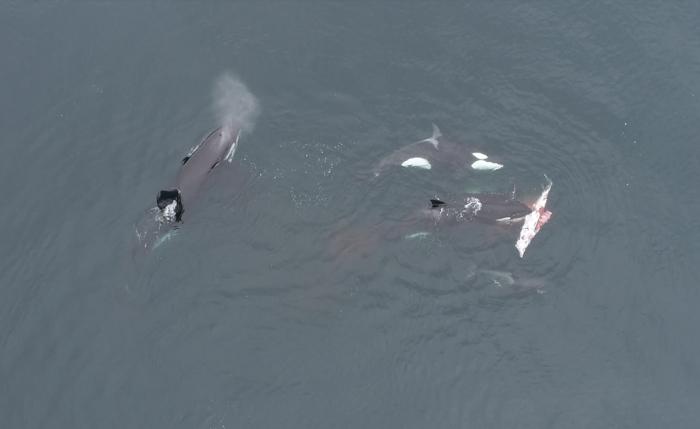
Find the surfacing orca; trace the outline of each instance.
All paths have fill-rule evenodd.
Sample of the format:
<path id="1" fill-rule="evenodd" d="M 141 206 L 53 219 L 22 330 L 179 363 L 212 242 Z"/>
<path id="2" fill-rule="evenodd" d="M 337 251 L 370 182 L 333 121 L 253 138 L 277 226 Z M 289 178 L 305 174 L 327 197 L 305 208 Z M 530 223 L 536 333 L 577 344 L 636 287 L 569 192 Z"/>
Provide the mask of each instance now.
<path id="1" fill-rule="evenodd" d="M 490 159 L 487 155 L 482 152 L 470 149 L 466 146 L 442 139 L 442 134 L 437 126 L 433 123 L 433 131 L 431 136 L 427 138 L 400 148 L 383 158 L 374 168 L 375 177 L 381 174 L 392 166 L 410 167 L 431 170 L 433 166 L 461 171 L 468 169 L 480 171 L 492 171 L 499 170 L 503 165 Z"/>
<path id="2" fill-rule="evenodd" d="M 472 221 L 500 224 L 510 224 L 522 222 L 531 211 L 527 205 L 515 199 L 514 195 L 496 194 L 466 194 L 462 203 L 449 203 L 436 199 L 430 199 L 431 206 L 427 213 L 429 217 L 440 223 L 447 221 L 457 222 Z"/>
<path id="3" fill-rule="evenodd" d="M 182 164 L 172 187 L 160 191 L 156 198 L 156 207 L 148 210 L 146 216 L 136 226 L 136 231 L 139 247 L 147 250 L 156 248 L 175 234 L 178 226 L 183 220 L 184 213 L 193 201 L 212 170 L 223 161 L 231 162 L 236 150 L 240 134 L 239 130 L 232 130 L 220 127 L 211 132 L 182 159 Z"/>

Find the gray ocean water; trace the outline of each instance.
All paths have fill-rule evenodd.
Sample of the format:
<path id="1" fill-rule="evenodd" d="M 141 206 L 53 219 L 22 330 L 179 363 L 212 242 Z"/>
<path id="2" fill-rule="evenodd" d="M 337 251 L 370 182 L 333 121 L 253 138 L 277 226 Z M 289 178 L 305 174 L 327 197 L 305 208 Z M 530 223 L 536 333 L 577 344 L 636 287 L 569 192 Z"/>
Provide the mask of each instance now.
<path id="1" fill-rule="evenodd" d="M 291 2 L 3 2 L 0 6 L 0 128 L 2 135 L 0 170 L 0 428 L 694 428 L 700 426 L 699 252 L 700 6 L 696 1 L 624 2 Z M 233 163 L 217 167 L 177 236 L 146 257 L 133 256 L 134 224 L 176 174 L 181 157 L 217 124 L 217 82 L 228 73 L 239 78 L 258 99 L 260 113 L 251 131 L 242 137 Z M 518 233 L 491 227 L 437 228 L 424 239 L 405 240 L 390 228 L 430 198 L 480 191 L 508 191 L 513 183 L 521 194 L 537 195 L 545 173 L 555 182 L 547 206 L 554 214 L 520 260 L 513 244 Z M 450 140 L 484 148 L 503 159 L 505 168 L 493 173 L 393 170 L 377 179 L 368 174 L 380 158 L 407 144 L 429 136 L 434 122 Z M 497 283 L 482 270 L 506 271 L 536 282 L 537 288 Z"/>

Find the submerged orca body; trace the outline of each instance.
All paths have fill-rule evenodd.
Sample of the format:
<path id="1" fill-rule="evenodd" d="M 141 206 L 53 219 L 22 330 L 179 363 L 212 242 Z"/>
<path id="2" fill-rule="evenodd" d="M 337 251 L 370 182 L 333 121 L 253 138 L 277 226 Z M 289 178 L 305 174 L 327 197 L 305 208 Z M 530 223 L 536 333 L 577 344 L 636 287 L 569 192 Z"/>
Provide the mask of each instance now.
<path id="1" fill-rule="evenodd" d="M 496 171 L 504 166 L 492 160 L 482 152 L 477 151 L 466 146 L 442 139 L 442 134 L 437 126 L 433 124 L 433 131 L 431 137 L 410 144 L 396 150 L 380 160 L 374 169 L 374 175 L 378 176 L 388 169 L 395 166 L 412 167 L 423 169 L 446 168 L 457 171 L 463 171 L 469 169 L 480 171 Z"/>
<path id="2" fill-rule="evenodd" d="M 136 232 L 140 247 L 147 249 L 153 249 L 171 237 L 174 229 L 182 222 L 185 211 L 195 199 L 198 192 L 213 169 L 223 160 L 231 161 L 237 147 L 239 134 L 238 130 L 230 130 L 220 127 L 210 133 L 184 157 L 173 187 L 159 191 L 156 199 L 157 207 L 149 210 L 146 216 L 136 227 Z"/>
<path id="3" fill-rule="evenodd" d="M 544 294 L 549 284 L 548 280 L 542 277 L 536 277 L 528 275 L 524 273 L 518 273 L 507 271 L 484 269 L 473 267 L 467 274 L 466 279 L 467 283 L 475 287 L 479 287 L 490 296 L 496 298 L 511 298 L 524 297 L 533 294 Z"/>
<path id="4" fill-rule="evenodd" d="M 338 235 L 338 241 L 347 249 L 361 249 L 365 252 L 373 251 L 381 241 L 390 241 L 400 238 L 407 240 L 422 240 L 427 239 L 440 230 L 457 229 L 467 225 L 477 223 L 496 226 L 501 230 L 516 224 L 522 223 L 531 210 L 526 204 L 514 198 L 514 192 L 506 194 L 472 193 L 464 195 L 462 201 L 447 202 L 437 199 L 431 199 L 429 208 L 419 208 L 406 214 L 405 218 L 392 222 L 388 222 L 362 230 L 354 229 Z"/>
<path id="5" fill-rule="evenodd" d="M 511 224 L 524 221 L 524 218 L 532 211 L 529 207 L 523 203 L 515 199 L 513 195 L 495 194 L 467 194 L 462 203 L 449 203 L 436 199 L 430 199 L 431 207 L 426 214 L 437 222 L 452 221 L 450 222 L 479 221 L 488 223 L 507 224 Z"/>

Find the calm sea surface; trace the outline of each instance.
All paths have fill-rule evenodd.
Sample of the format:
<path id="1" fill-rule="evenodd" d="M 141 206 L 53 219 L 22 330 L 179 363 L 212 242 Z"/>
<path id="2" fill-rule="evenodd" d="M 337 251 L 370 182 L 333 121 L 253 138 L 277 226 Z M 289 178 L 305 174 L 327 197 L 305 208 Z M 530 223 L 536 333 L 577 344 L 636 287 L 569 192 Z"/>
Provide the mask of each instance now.
<path id="1" fill-rule="evenodd" d="M 700 5 L 697 1 L 643 2 L 625 0 L 598 2 L 235 2 L 3 2 L 0 6 L 0 411 L 1 428 L 696 428 L 700 419 L 700 192 L 697 184 L 700 162 Z M 133 255 L 134 224 L 176 175 L 181 157 L 217 124 L 217 82 L 229 73 L 238 77 L 258 99 L 260 113 L 251 132 L 243 135 L 234 161 L 215 170 L 178 234 L 150 255 Z M 407 240 L 396 226 L 431 199 L 483 191 L 538 195 L 545 173 L 554 181 L 548 207 L 555 214 L 520 260 L 513 245 L 518 231 L 479 225 L 434 227 L 426 237 Z M 369 173 L 380 159 L 400 147 L 429 136 L 434 122 L 447 140 L 482 149 L 506 165 L 497 172 L 392 169 L 376 179 Z"/>

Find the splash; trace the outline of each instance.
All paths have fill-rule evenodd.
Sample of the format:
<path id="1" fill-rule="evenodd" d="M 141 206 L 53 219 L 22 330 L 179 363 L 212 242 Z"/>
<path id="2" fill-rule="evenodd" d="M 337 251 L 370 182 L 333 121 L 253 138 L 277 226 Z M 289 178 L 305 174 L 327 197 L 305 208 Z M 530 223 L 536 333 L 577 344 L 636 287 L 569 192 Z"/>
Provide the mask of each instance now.
<path id="1" fill-rule="evenodd" d="M 213 109 L 222 128 L 224 137 L 227 138 L 239 130 L 245 133 L 249 133 L 253 130 L 259 111 L 259 104 L 257 98 L 253 95 L 242 81 L 232 73 L 225 73 L 218 78 L 213 91 Z"/>

